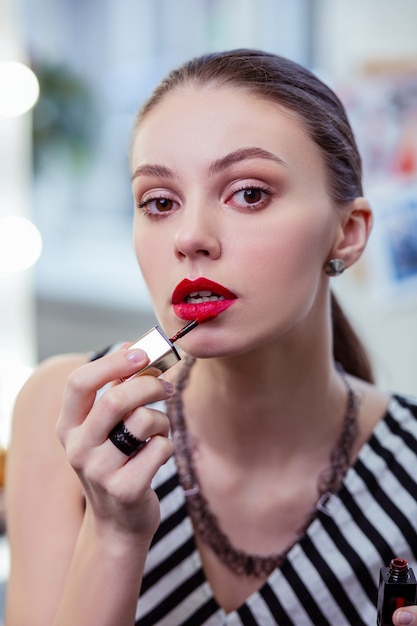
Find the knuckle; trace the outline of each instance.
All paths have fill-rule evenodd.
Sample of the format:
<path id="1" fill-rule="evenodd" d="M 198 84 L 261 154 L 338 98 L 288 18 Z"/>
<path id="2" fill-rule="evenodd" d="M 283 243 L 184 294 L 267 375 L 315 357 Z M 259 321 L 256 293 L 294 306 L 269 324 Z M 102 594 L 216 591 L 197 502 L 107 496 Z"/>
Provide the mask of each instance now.
<path id="1" fill-rule="evenodd" d="M 161 391 L 164 387 L 163 383 L 160 379 L 155 377 L 156 376 L 146 375 L 148 376 L 143 376 L 143 379 L 146 380 L 147 391 L 149 394 L 156 395 L 160 395 Z"/>
<path id="2" fill-rule="evenodd" d="M 71 466 L 79 476 L 92 476 L 95 472 L 94 466 L 98 464 L 94 464 L 94 455 L 92 449 L 88 447 L 83 439 L 79 429 L 74 430 L 66 433 L 64 445 L 65 451 L 68 461 Z"/>
<path id="3" fill-rule="evenodd" d="M 66 450 L 67 457 L 70 464 L 74 470 L 78 473 L 83 471 L 85 474 L 86 461 L 85 454 L 81 451 L 79 447 L 75 445 L 67 445 Z"/>
<path id="4" fill-rule="evenodd" d="M 67 380 L 67 386 L 69 390 L 74 392 L 78 392 L 83 390 L 85 386 L 85 377 L 83 371 L 83 366 L 69 373 Z"/>
<path id="5" fill-rule="evenodd" d="M 158 446 L 162 465 L 167 462 L 174 452 L 174 445 L 171 439 L 161 436 L 157 436 L 159 437 L 155 437 L 155 442 Z"/>
<path id="6" fill-rule="evenodd" d="M 167 437 L 171 429 L 171 424 L 169 419 L 167 415 L 161 411 L 157 411 L 158 417 L 160 424 L 160 433 Z"/>
<path id="7" fill-rule="evenodd" d="M 59 442 L 65 447 L 66 435 L 66 431 L 64 428 L 63 429 L 61 416 L 59 416 L 55 426 L 55 434 Z"/>
<path id="8" fill-rule="evenodd" d="M 78 475 L 82 474 L 88 478 L 88 473 L 85 467 L 84 460 L 82 456 L 78 454 L 69 454 L 68 457 L 71 466 Z"/>
<path id="9" fill-rule="evenodd" d="M 110 474 L 103 480 L 102 487 L 106 494 L 112 498 L 117 500 L 120 505 L 125 505 L 134 500 L 134 495 L 131 489 L 129 489 L 127 485 L 121 482 L 119 476 L 116 474 Z"/>
<path id="10" fill-rule="evenodd" d="M 91 452 L 83 452 L 76 454 L 72 461 L 73 468 L 82 476 L 82 480 L 84 484 L 87 484 L 99 491 L 106 490 L 106 485 L 108 478 L 109 472 L 104 462 L 101 454 L 96 453 L 89 451 Z"/>
<path id="11" fill-rule="evenodd" d="M 81 457 L 80 460 L 83 470 L 83 475 L 85 479 L 88 483 L 92 485 L 96 484 L 96 485 L 100 484 L 105 486 L 105 477 L 103 474 L 103 469 L 98 462 L 96 462 L 91 458 L 89 462 L 83 463 Z"/>
<path id="12" fill-rule="evenodd" d="M 116 385 L 103 394 L 100 400 L 100 404 L 102 408 L 108 413 L 112 415 L 119 412 L 121 407 L 125 406 L 126 400 L 126 394 L 123 388 L 123 385 Z"/>
<path id="13" fill-rule="evenodd" d="M 145 406 L 143 407 L 139 407 L 136 412 L 139 421 L 142 429 L 147 430 L 151 428 L 154 422 L 154 414 L 153 410 Z"/>

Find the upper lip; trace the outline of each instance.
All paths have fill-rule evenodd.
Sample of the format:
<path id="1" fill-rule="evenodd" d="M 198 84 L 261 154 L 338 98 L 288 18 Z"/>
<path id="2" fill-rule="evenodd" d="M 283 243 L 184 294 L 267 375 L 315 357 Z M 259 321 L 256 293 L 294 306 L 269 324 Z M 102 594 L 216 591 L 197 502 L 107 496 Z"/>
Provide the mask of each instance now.
<path id="1" fill-rule="evenodd" d="M 213 281 L 203 277 L 192 280 L 188 279 L 183 279 L 175 288 L 172 294 L 172 304 L 179 304 L 184 302 L 185 298 L 191 294 L 197 292 L 205 291 L 210 292 L 215 295 L 223 296 L 226 299 L 235 299 L 237 296 L 225 287 Z"/>

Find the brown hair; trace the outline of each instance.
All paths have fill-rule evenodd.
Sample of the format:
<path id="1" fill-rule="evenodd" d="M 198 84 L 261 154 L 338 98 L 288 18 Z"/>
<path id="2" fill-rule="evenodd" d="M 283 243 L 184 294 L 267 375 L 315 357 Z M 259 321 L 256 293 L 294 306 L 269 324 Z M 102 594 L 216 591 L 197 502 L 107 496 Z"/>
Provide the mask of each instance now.
<path id="1" fill-rule="evenodd" d="M 361 158 L 343 105 L 335 93 L 307 69 L 296 63 L 283 57 L 257 50 L 241 49 L 204 55 L 191 60 L 168 74 L 145 103 L 136 118 L 135 128 L 167 93 L 187 83 L 202 87 L 207 85 L 222 86 L 234 86 L 283 106 L 297 114 L 308 134 L 320 149 L 327 169 L 329 193 L 336 205 L 341 207 L 362 195 L 362 171 Z M 335 360 L 342 364 L 346 371 L 365 380 L 373 381 L 372 368 L 365 350 L 332 292 L 331 299 L 333 334 L 333 351 Z"/>

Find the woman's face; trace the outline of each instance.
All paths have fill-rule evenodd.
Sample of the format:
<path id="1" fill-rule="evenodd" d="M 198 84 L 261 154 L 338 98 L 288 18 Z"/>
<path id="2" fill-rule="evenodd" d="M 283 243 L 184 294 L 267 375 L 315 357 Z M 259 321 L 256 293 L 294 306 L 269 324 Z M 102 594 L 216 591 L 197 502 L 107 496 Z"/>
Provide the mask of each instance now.
<path id="1" fill-rule="evenodd" d="M 148 114 L 137 129 L 132 151 L 132 181 L 135 206 L 134 241 L 137 258 L 151 294 L 158 319 L 169 334 L 173 334 L 191 318 L 210 319 L 181 340 L 182 348 L 196 356 L 232 355 L 250 350 L 300 330 L 323 313 L 326 301 L 327 281 L 323 269 L 335 239 L 340 217 L 328 194 L 325 169 L 319 149 L 309 137 L 294 114 L 270 102 L 243 91 L 227 87 L 200 88 L 184 86 L 166 95 Z"/>

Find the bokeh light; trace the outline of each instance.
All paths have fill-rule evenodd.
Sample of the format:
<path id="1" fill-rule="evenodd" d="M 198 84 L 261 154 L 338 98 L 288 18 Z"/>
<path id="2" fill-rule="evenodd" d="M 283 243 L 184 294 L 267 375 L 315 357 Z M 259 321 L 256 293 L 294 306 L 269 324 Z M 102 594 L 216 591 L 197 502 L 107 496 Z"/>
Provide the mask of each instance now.
<path id="1" fill-rule="evenodd" d="M 0 219 L 0 276 L 8 275 L 25 270 L 32 266 L 38 259 L 42 250 L 42 240 L 40 232 L 34 224 L 29 220 L 25 218 L 17 216 L 7 216 Z"/>
<path id="2" fill-rule="evenodd" d="M 22 63 L 9 61 L 0 63 L 0 116 L 7 117 L 15 117 L 23 114 L 30 110 L 36 102 L 39 96 L 39 83 L 37 77 L 31 69 Z"/>

